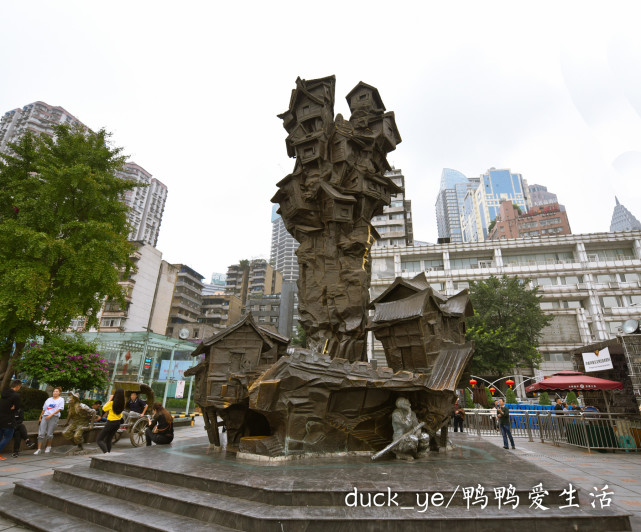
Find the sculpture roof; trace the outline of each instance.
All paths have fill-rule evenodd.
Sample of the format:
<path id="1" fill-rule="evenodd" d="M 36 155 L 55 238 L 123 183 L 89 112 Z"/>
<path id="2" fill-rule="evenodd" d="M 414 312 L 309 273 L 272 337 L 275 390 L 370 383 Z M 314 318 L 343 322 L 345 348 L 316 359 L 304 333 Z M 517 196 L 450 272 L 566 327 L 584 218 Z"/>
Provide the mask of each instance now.
<path id="1" fill-rule="evenodd" d="M 387 302 L 400 299 L 407 296 L 412 293 L 416 293 L 429 287 L 429 284 L 424 272 L 422 272 L 410 280 L 398 277 L 395 280 L 386 290 L 370 303 L 370 308 L 374 308 L 374 305 L 378 303 Z"/>
<path id="2" fill-rule="evenodd" d="M 441 305 L 441 309 L 445 314 L 464 317 L 468 317 L 473 315 L 473 308 L 469 297 L 469 293 L 467 289 L 465 289 L 450 297 L 445 303 Z"/>
<path id="3" fill-rule="evenodd" d="M 349 104 L 350 98 L 354 92 L 361 88 L 365 88 L 369 89 L 373 96 L 374 101 L 377 105 L 377 108 L 381 109 L 384 111 L 386 110 L 379 92 L 378 89 L 366 83 L 359 81 L 359 83 L 347 94 L 346 98 Z"/>
<path id="4" fill-rule="evenodd" d="M 278 335 L 267 331 L 257 325 L 254 321 L 250 312 L 242 319 L 226 329 L 210 337 L 203 340 L 196 350 L 190 354 L 194 356 L 204 353 L 207 348 L 217 343 L 241 327 L 246 324 L 250 325 L 263 340 L 264 344 L 263 351 L 272 348 L 274 345 L 271 340 L 275 340 Z"/>

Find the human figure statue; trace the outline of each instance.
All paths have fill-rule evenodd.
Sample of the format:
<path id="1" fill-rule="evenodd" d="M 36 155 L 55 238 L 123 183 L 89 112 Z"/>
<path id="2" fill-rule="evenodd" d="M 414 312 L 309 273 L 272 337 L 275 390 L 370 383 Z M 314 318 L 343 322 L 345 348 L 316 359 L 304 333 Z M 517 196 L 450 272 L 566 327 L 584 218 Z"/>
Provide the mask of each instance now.
<path id="1" fill-rule="evenodd" d="M 399 397 L 396 401 L 396 408 L 392 415 L 393 439 L 402 438 L 400 442 L 394 447 L 393 451 L 397 459 L 412 461 L 416 457 L 425 453 L 429 445 L 429 436 L 421 431 L 409 432 L 419 424 L 415 413 L 411 409 L 411 405 L 408 399 L 404 397 Z"/>
<path id="2" fill-rule="evenodd" d="M 77 450 L 83 450 L 84 437 L 84 433 L 90 430 L 93 426 L 93 422 L 97 416 L 95 410 L 81 402 L 79 395 L 69 391 L 70 400 L 69 405 L 68 422 L 63 434 L 66 439 L 71 440 L 77 445 Z"/>

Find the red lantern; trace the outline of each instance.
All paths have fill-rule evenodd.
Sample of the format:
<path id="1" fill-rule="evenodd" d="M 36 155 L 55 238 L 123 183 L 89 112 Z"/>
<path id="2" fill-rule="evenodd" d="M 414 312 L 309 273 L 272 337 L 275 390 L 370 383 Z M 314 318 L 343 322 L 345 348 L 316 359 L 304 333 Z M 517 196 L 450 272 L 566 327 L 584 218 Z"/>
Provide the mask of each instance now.
<path id="1" fill-rule="evenodd" d="M 506 381 L 506 384 L 510 387 L 508 388 L 512 389 L 512 387 L 515 383 L 515 381 L 510 379 Z"/>
<path id="2" fill-rule="evenodd" d="M 492 395 L 493 396 L 496 390 L 494 387 L 490 387 L 489 390 Z"/>
<path id="3" fill-rule="evenodd" d="M 474 379 L 471 379 L 469 382 L 469 383 L 472 387 L 473 389 L 474 387 L 477 383 L 478 382 Z"/>

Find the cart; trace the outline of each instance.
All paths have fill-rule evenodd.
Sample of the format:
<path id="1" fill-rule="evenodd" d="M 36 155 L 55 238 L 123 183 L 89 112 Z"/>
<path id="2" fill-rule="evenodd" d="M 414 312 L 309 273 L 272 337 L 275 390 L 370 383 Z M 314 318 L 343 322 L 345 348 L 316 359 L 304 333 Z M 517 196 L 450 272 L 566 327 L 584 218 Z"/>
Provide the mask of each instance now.
<path id="1" fill-rule="evenodd" d="M 113 438 L 113 443 L 119 441 L 124 434 L 128 434 L 132 445 L 135 447 L 140 447 L 146 444 L 145 432 L 149 425 L 151 415 L 137 416 L 127 410 L 123 412 L 123 421 Z M 155 397 L 154 393 L 151 387 L 143 383 L 127 381 L 118 381 L 114 383 L 114 388 L 124 388 L 126 401 L 130 399 L 131 393 L 134 392 L 146 402 L 148 406 L 148 411 L 151 410 Z"/>

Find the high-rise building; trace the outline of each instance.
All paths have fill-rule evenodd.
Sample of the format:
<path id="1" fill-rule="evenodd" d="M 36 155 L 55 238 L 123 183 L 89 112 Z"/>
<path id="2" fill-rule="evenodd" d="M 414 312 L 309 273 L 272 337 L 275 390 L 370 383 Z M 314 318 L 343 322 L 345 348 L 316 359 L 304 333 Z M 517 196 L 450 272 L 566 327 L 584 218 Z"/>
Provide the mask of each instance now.
<path id="1" fill-rule="evenodd" d="M 266 295 L 277 294 L 281 292 L 283 278 L 281 273 L 273 268 L 265 259 L 256 259 L 244 264 L 231 265 L 228 269 L 227 276 L 226 293 L 236 295 L 245 305 L 248 298 L 257 296 Z"/>
<path id="2" fill-rule="evenodd" d="M 530 206 L 529 193 L 526 182 L 520 174 L 513 173 L 508 169 L 499 169 L 491 168 L 484 174 L 480 176 L 480 182 L 477 188 L 466 193 L 460 214 L 462 236 L 464 242 L 470 242 L 483 241 L 487 238 L 489 225 L 498 215 L 501 201 L 509 200 L 520 208 L 522 212 L 526 212 Z"/>
<path id="3" fill-rule="evenodd" d="M 548 191 L 547 187 L 537 184 L 529 185 L 528 187 L 530 198 L 531 205 L 534 207 L 535 206 L 551 204 L 555 203 L 558 204 L 558 199 L 557 195 L 553 193 Z M 559 204 L 560 211 L 565 211 L 565 206 Z"/>
<path id="4" fill-rule="evenodd" d="M 203 276 L 188 266 L 181 264 L 175 265 L 178 269 L 169 318 L 167 325 L 166 336 L 181 337 L 181 331 L 188 330 L 187 337 L 198 338 L 202 336 L 200 330 L 195 330 L 192 328 L 201 329 L 197 326 L 202 310 L 202 290 L 204 286 L 202 282 Z"/>
<path id="5" fill-rule="evenodd" d="M 240 299 L 232 294 L 209 294 L 203 293 L 202 298 L 202 311 L 198 322 L 208 325 L 218 331 L 225 329 L 227 326 L 232 325 L 241 319 L 242 315 L 242 304 Z"/>
<path id="6" fill-rule="evenodd" d="M 503 200 L 500 205 L 499 214 L 494 221 L 494 226 L 490 225 L 490 230 L 487 240 L 494 240 L 520 238 L 529 238 L 552 235 L 571 234 L 567 213 L 561 210 L 558 203 L 545 203 L 532 208 L 524 214 L 510 200 Z"/>
<path id="7" fill-rule="evenodd" d="M 385 206 L 382 215 L 375 216 L 372 220 L 372 225 L 377 231 L 381 238 L 376 241 L 374 246 L 378 247 L 393 246 L 409 246 L 413 245 L 413 226 L 411 208 L 411 200 L 405 199 L 405 187 L 404 176 L 401 170 L 393 168 L 384 175 L 391 178 L 400 189 L 398 193 L 391 196 L 391 202 L 389 206 Z"/>
<path id="8" fill-rule="evenodd" d="M 621 205 L 617 197 L 615 195 L 615 200 L 616 204 L 613 213 L 610 228 L 610 232 L 622 231 L 639 230 L 641 229 L 641 224 L 637 219 L 625 206 Z"/>
<path id="9" fill-rule="evenodd" d="M 480 178 L 468 178 L 460 172 L 454 169 L 444 168 L 441 175 L 441 180 L 439 190 L 435 207 L 436 211 L 438 235 L 439 241 L 459 242 L 463 241 L 461 229 L 460 214 L 465 196 L 469 190 L 473 190 L 477 188 L 480 182 Z"/>
<path id="10" fill-rule="evenodd" d="M 128 217 L 132 228 L 129 239 L 143 241 L 152 245 L 156 246 L 167 196 L 167 188 L 163 183 L 152 177 L 150 173 L 135 163 L 127 162 L 116 174 L 119 178 L 149 185 L 145 187 L 138 187 L 126 192 L 125 197 L 125 202 L 130 209 Z"/>
<path id="11" fill-rule="evenodd" d="M 283 277 L 283 281 L 297 281 L 299 272 L 296 251 L 299 245 L 298 241 L 287 231 L 281 216 L 277 213 L 278 205 L 274 205 L 272 209 L 272 233 L 270 262 L 273 267 L 281 273 Z"/>
<path id="12" fill-rule="evenodd" d="M 149 185 L 145 187 L 138 187 L 127 192 L 124 199 L 126 204 L 130 209 L 128 217 L 132 230 L 129 236 L 130 240 L 143 242 L 152 246 L 156 246 L 167 194 L 167 187 L 155 178 L 142 167 L 133 162 L 128 162 L 115 174 L 120 178 Z M 54 126 L 64 124 L 88 129 L 87 126 L 61 107 L 51 106 L 41 101 L 37 101 L 20 108 L 6 112 L 0 120 L 0 153 L 11 154 L 10 143 L 14 143 L 28 131 L 37 134 L 52 136 Z"/>

